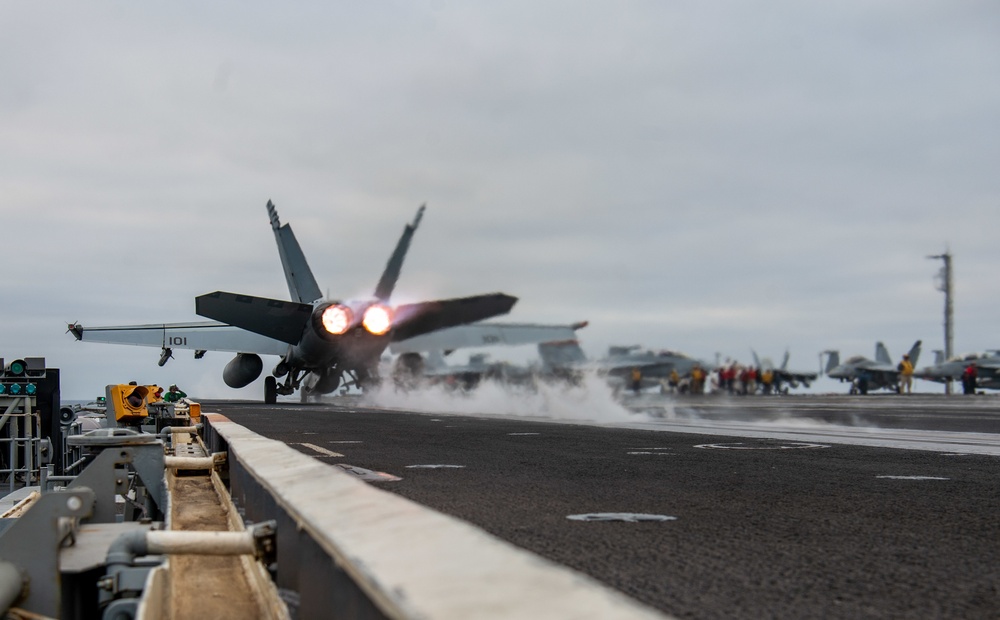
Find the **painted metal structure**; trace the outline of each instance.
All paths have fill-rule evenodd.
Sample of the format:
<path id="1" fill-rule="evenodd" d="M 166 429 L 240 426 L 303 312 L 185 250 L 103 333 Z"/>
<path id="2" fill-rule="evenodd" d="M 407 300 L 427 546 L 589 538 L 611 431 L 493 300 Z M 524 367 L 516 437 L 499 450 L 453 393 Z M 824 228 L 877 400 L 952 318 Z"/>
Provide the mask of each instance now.
<path id="1" fill-rule="evenodd" d="M 153 588 L 154 582 L 176 578 L 169 570 L 168 556 L 179 554 L 189 556 L 248 555 L 265 559 L 274 553 L 273 523 L 259 523 L 245 530 L 240 522 L 238 531 L 177 531 L 170 529 L 168 487 L 175 468 L 196 468 L 200 474 L 219 478 L 213 471 L 225 461 L 200 449 L 201 459 L 166 455 L 164 451 L 177 452 L 177 439 L 197 431 L 196 427 L 172 428 L 158 437 L 128 429 L 110 428 L 68 438 L 71 444 L 87 449 L 90 463 L 78 476 L 44 475 L 48 468 L 39 471 L 41 484 L 0 520 L 0 569 L 12 565 L 14 571 L 0 570 L 0 610 L 22 617 L 131 619 L 149 617 L 163 618 L 163 588 Z M 268 601 L 259 617 L 288 618 L 284 605 Z M 147 590 L 155 590 L 153 612 L 142 612 Z M 271 585 L 271 600 L 277 601 L 277 592 Z M 124 499 L 124 512 L 118 498 Z"/>
<path id="2" fill-rule="evenodd" d="M 944 262 L 942 268 L 937 277 L 938 281 L 937 288 L 945 294 L 944 315 L 944 356 L 947 361 L 953 358 L 953 342 L 954 338 L 953 323 L 954 312 L 953 307 L 953 280 L 952 255 L 946 250 L 943 254 L 939 255 L 928 256 L 929 259 L 940 259 Z M 951 394 L 952 386 L 950 380 L 944 380 L 945 386 L 945 392 Z"/>

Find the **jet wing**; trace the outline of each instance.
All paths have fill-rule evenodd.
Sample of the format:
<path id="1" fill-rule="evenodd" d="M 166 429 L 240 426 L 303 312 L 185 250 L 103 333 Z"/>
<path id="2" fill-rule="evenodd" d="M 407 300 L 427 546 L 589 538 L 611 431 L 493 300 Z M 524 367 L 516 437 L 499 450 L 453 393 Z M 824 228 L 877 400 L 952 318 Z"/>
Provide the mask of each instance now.
<path id="1" fill-rule="evenodd" d="M 396 318 L 391 337 L 393 342 L 399 342 L 438 330 L 474 322 L 508 313 L 516 302 L 518 298 L 500 293 L 400 305 L 395 310 Z"/>
<path id="2" fill-rule="evenodd" d="M 863 370 L 868 372 L 871 374 L 898 374 L 898 369 L 894 364 L 890 363 L 889 364 L 873 362 L 859 363 L 856 370 Z"/>
<path id="3" fill-rule="evenodd" d="M 815 381 L 819 374 L 815 372 L 802 372 L 783 370 L 772 370 L 773 373 L 784 381 L 809 382 Z"/>
<path id="4" fill-rule="evenodd" d="M 77 340 L 96 342 L 163 348 L 250 353 L 274 355 L 284 355 L 289 348 L 286 343 L 259 335 L 233 326 L 215 322 L 195 322 L 191 323 L 156 324 L 119 326 L 86 327 L 76 323 L 69 325 L 69 330 Z"/>
<path id="5" fill-rule="evenodd" d="M 268 338 L 291 344 L 298 344 L 301 340 L 304 329 L 312 314 L 313 305 L 217 291 L 196 297 L 196 313 L 201 316 L 244 329 Z"/>
<path id="6" fill-rule="evenodd" d="M 975 361 L 976 366 L 978 370 L 986 369 L 995 370 L 1000 369 L 1000 358 L 993 357 L 991 358 L 981 358 Z"/>
<path id="7" fill-rule="evenodd" d="M 590 367 L 602 372 L 612 375 L 624 374 L 629 372 L 634 368 L 638 368 L 643 375 L 657 376 L 666 374 L 677 366 L 676 362 L 645 360 L 633 360 L 623 359 L 621 360 L 599 360 L 590 364 Z"/>
<path id="8" fill-rule="evenodd" d="M 878 384 L 882 384 L 889 385 L 897 383 L 899 379 L 899 371 L 894 367 L 890 365 L 879 364 L 875 364 L 868 367 L 863 367 L 859 368 L 856 374 L 863 372 L 867 373 L 871 380 Z"/>
<path id="9" fill-rule="evenodd" d="M 575 339 L 575 331 L 585 324 L 562 325 L 479 323 L 455 326 L 392 343 L 389 350 L 394 354 L 436 351 L 450 351 L 462 348 L 504 345 L 510 346 L 569 340 Z"/>

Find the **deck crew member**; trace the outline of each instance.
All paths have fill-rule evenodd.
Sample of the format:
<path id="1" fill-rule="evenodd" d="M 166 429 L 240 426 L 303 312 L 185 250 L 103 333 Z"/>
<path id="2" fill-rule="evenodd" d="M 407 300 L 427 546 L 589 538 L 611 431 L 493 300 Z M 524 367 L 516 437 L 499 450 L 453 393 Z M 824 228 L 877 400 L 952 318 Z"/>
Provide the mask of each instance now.
<path id="1" fill-rule="evenodd" d="M 176 385 L 171 385 L 168 390 L 163 396 L 163 401 L 170 403 L 174 403 L 178 402 L 182 398 L 186 398 L 187 394 L 179 389 Z"/>
<path id="2" fill-rule="evenodd" d="M 640 394 L 641 389 L 641 385 L 642 375 L 641 370 L 637 367 L 633 367 L 631 371 L 631 388 L 636 395 Z"/>
<path id="3" fill-rule="evenodd" d="M 977 371 L 976 364 L 973 362 L 967 366 L 963 372 L 962 376 L 963 394 L 975 394 L 977 382 Z"/>
<path id="4" fill-rule="evenodd" d="M 912 389 L 914 368 L 912 362 L 910 362 L 908 354 L 904 354 L 897 368 L 899 372 L 899 393 L 912 393 Z"/>

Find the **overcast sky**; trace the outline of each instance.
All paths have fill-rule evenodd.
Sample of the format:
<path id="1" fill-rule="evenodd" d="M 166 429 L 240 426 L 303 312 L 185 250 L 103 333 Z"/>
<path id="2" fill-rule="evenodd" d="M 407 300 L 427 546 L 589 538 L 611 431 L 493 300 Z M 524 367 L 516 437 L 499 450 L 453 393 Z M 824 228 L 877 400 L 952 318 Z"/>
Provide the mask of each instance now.
<path id="1" fill-rule="evenodd" d="M 193 297 L 218 289 L 286 299 L 287 291 L 264 205 L 271 198 L 294 230 L 323 289 L 338 297 L 370 294 L 403 226 L 425 200 L 429 206 L 397 286 L 397 301 L 503 291 L 520 297 L 510 320 L 548 322 L 591 321 L 580 335 L 588 354 L 599 357 L 610 344 L 634 344 L 749 360 L 751 347 L 778 359 L 790 347 L 793 367 L 814 369 L 823 348 L 870 356 L 881 338 L 895 358 L 920 338 L 928 351 L 943 347 L 942 295 L 933 285 L 940 262 L 924 258 L 950 247 L 955 256 L 956 352 L 1000 347 L 997 331 L 1000 193 L 1000 4 L 984 1 L 729 2 L 710 3 L 622 2 L 321 2 L 279 6 L 269 2 L 7 2 L 0 5 L 0 232 L 4 255 L 0 357 L 42 355 L 62 370 L 64 398 L 86 398 L 119 381 L 179 383 L 195 396 L 260 397 L 262 380 L 239 392 L 224 387 L 220 371 L 231 356 L 217 352 L 196 363 L 187 351 L 158 369 L 158 350 L 76 342 L 64 329 L 69 320 L 94 325 L 195 320 Z"/>

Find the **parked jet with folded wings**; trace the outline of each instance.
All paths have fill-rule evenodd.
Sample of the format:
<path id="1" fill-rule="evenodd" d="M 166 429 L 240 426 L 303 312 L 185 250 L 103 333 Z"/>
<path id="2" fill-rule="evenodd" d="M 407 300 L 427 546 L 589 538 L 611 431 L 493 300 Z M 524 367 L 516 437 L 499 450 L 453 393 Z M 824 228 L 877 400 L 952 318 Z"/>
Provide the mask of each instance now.
<path id="1" fill-rule="evenodd" d="M 759 358 L 755 351 L 751 350 L 755 365 L 762 371 L 771 371 L 773 378 L 775 391 L 782 392 L 782 384 L 788 384 L 789 387 L 796 388 L 801 384 L 807 388 L 817 379 L 819 373 L 813 372 L 788 370 L 787 366 L 790 358 L 790 353 L 786 349 L 782 362 L 780 366 L 776 366 L 770 358 Z"/>
<path id="2" fill-rule="evenodd" d="M 934 365 L 918 370 L 914 376 L 923 379 L 943 383 L 950 381 L 960 381 L 965 370 L 970 365 L 975 365 L 977 370 L 977 388 L 992 389 L 1000 389 L 1000 350 L 990 350 L 983 353 L 972 353 L 944 360 L 940 351 L 934 352 L 941 356 L 935 360 Z"/>
<path id="3" fill-rule="evenodd" d="M 482 378 L 495 378 L 504 383 L 529 383 L 536 373 L 537 368 L 518 366 L 504 362 L 486 362 L 488 355 L 480 352 L 470 356 L 468 364 L 460 366 L 446 364 L 445 357 L 459 349 L 561 342 L 576 338 L 576 331 L 588 326 L 587 320 L 573 324 L 483 323 L 453 327 L 394 343 L 389 347 L 392 353 L 399 354 L 393 366 L 392 374 L 397 387 L 408 389 L 417 387 L 426 381 L 434 381 L 451 378 L 460 378 L 464 387 L 474 387 Z"/>
<path id="4" fill-rule="evenodd" d="M 371 298 L 344 301 L 324 299 L 290 226 L 281 224 L 273 203 L 268 201 L 267 208 L 292 301 L 277 300 L 218 291 L 196 297 L 196 314 L 214 320 L 209 322 L 99 327 L 85 327 L 75 322 L 68 328 L 78 340 L 161 347 L 160 366 L 172 356 L 172 349 L 193 349 L 198 359 L 207 351 L 233 351 L 237 356 L 224 368 L 223 379 L 232 388 L 243 388 L 257 379 L 264 369 L 260 355 L 276 355 L 282 358 L 265 379 L 264 400 L 274 404 L 277 394 L 288 395 L 300 388 L 303 401 L 313 394 L 326 394 L 349 382 L 365 388 L 378 380 L 377 369 L 380 356 L 390 343 L 508 313 L 518 299 L 501 293 L 389 306 L 389 299 L 401 271 L 403 260 L 425 209 L 421 205 L 413 222 L 406 226 Z"/>
<path id="5" fill-rule="evenodd" d="M 645 350 L 639 345 L 610 347 L 607 357 L 597 360 L 588 360 L 578 341 L 574 339 L 557 342 L 539 343 L 538 348 L 543 364 L 544 371 L 549 374 L 573 379 L 580 372 L 592 371 L 600 376 L 604 376 L 610 385 L 616 389 L 624 387 L 629 380 L 633 369 L 638 369 L 641 375 L 641 388 L 660 386 L 662 380 L 668 378 L 674 369 L 682 378 L 688 375 L 696 365 L 707 372 L 712 369 L 713 365 L 678 352 L 666 350 L 656 352 Z"/>
<path id="6" fill-rule="evenodd" d="M 851 382 L 850 394 L 858 393 L 865 394 L 871 389 L 886 389 L 898 391 L 899 377 L 898 365 L 894 364 L 883 342 L 876 342 L 876 360 L 871 360 L 862 356 L 855 356 L 847 359 L 842 365 L 839 360 L 839 353 L 835 351 L 824 351 L 828 356 L 826 375 L 832 378 Z M 910 360 L 915 366 L 919 358 L 921 347 L 921 340 L 914 343 L 908 354 Z"/>

